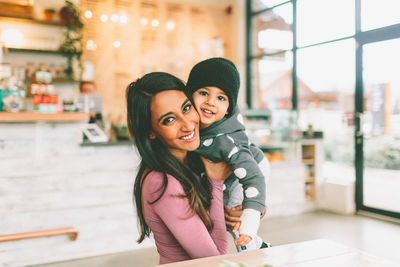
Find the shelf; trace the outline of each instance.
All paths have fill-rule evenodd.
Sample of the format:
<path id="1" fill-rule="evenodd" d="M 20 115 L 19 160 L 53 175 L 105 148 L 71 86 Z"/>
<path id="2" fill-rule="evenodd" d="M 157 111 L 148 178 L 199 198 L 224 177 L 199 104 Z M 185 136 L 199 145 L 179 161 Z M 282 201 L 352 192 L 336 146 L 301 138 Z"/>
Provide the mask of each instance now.
<path id="1" fill-rule="evenodd" d="M 0 112 L 0 123 L 11 123 L 34 122 L 89 122 L 89 114 L 80 112 L 68 112 L 51 114 L 49 113 L 24 112 L 18 112 L 14 113 L 10 112 Z"/>
<path id="2" fill-rule="evenodd" d="M 80 81 L 69 78 L 54 78 L 53 80 L 52 78 L 52 83 L 79 83 Z"/>
<path id="3" fill-rule="evenodd" d="M 0 16 L 0 21 L 10 21 L 28 23 L 39 24 L 52 26 L 63 27 L 65 26 L 60 22 L 58 21 L 51 21 L 41 20 L 30 18 L 15 17 L 5 16 Z"/>
<path id="4" fill-rule="evenodd" d="M 49 50 L 37 49 L 19 48 L 7 48 L 8 51 L 11 52 L 29 53 L 37 53 L 52 54 L 56 54 L 61 55 L 65 53 L 59 50 Z"/>
<path id="5" fill-rule="evenodd" d="M 259 119 L 268 120 L 271 116 L 271 112 L 270 110 L 262 109 L 245 109 L 241 111 L 241 112 L 244 117 L 248 119 Z"/>
<path id="6" fill-rule="evenodd" d="M 302 159 L 303 164 L 308 165 L 313 165 L 314 163 L 314 159 Z"/>

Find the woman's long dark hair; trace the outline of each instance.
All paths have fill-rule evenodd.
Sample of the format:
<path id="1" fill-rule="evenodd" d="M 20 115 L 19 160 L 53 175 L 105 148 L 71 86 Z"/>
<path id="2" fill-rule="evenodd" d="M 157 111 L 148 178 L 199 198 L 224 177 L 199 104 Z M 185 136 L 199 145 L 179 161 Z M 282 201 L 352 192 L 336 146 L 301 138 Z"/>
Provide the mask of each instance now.
<path id="1" fill-rule="evenodd" d="M 133 82 L 128 86 L 126 91 L 127 105 L 127 124 L 141 158 L 139 169 L 134 184 L 134 195 L 141 234 L 137 242 L 141 243 L 147 235 L 148 238 L 151 232 L 144 219 L 142 203 L 142 187 L 144 180 L 148 173 L 144 173 L 146 169 L 162 172 L 164 175 L 164 180 L 160 189 L 161 193 L 158 197 L 152 204 L 156 202 L 161 198 L 165 191 L 168 183 L 167 174 L 171 175 L 180 182 L 189 201 L 190 206 L 195 214 L 199 216 L 209 230 L 213 228 L 213 223 L 207 211 L 210 207 L 211 193 L 211 189 L 208 179 L 201 177 L 199 180 L 193 173 L 199 174 L 203 170 L 203 166 L 198 156 L 193 153 L 188 153 L 188 162 L 189 168 L 184 165 L 175 158 L 158 138 L 154 139 L 150 139 L 150 134 L 152 129 L 150 104 L 153 96 L 158 93 L 167 90 L 174 90 L 185 91 L 185 85 L 181 80 L 170 74 L 161 72 L 152 72 Z"/>

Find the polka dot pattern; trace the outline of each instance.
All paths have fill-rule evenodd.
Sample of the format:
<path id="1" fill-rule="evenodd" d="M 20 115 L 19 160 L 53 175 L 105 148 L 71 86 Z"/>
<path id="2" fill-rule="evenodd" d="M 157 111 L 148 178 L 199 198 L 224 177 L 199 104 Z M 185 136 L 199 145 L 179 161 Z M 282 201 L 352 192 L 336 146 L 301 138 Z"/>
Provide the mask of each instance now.
<path id="1" fill-rule="evenodd" d="M 239 178 L 240 179 L 241 179 L 245 177 L 246 177 L 247 173 L 247 171 L 243 168 L 237 168 L 239 169 L 235 169 L 234 172 L 235 176 Z"/>
<path id="2" fill-rule="evenodd" d="M 254 187 L 250 187 L 245 190 L 245 194 L 247 198 L 252 198 L 256 197 L 259 193 L 259 191 Z"/>
<path id="3" fill-rule="evenodd" d="M 224 184 L 223 184 L 223 191 L 227 190 L 226 189 L 226 185 Z"/>
<path id="4" fill-rule="evenodd" d="M 208 138 L 210 139 L 206 139 L 203 143 L 203 145 L 207 147 L 211 145 L 213 142 L 213 138 Z"/>
<path id="5" fill-rule="evenodd" d="M 244 125 L 244 123 L 243 116 L 240 114 L 238 114 L 237 119 L 240 123 Z"/>
<path id="6" fill-rule="evenodd" d="M 228 156 L 228 158 L 231 158 L 234 154 L 238 152 L 238 148 L 235 146 L 231 151 Z"/>
<path id="7" fill-rule="evenodd" d="M 228 135 L 227 134 L 227 138 L 233 143 L 235 143 L 233 138 Z"/>

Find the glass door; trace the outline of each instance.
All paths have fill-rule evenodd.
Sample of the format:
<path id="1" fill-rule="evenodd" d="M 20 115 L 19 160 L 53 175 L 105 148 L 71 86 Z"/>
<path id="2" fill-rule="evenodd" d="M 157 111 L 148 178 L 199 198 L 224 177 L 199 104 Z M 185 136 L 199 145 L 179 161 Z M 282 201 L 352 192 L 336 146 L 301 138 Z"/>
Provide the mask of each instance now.
<path id="1" fill-rule="evenodd" d="M 400 68 L 400 38 L 364 44 L 362 48 L 362 74 L 363 96 L 362 100 L 363 112 L 359 117 L 361 121 L 360 127 L 363 137 L 362 202 L 358 203 L 360 209 L 394 217 L 400 218 L 400 125 L 400 76 L 398 72 Z"/>
<path id="2" fill-rule="evenodd" d="M 395 0 L 382 1 L 366 0 L 356 0 L 356 76 L 355 107 L 355 136 L 356 200 L 357 210 L 366 211 L 396 218 L 400 218 L 400 109 L 400 77 L 398 73 L 400 66 L 400 18 L 397 11 L 400 7 L 400 2 Z"/>

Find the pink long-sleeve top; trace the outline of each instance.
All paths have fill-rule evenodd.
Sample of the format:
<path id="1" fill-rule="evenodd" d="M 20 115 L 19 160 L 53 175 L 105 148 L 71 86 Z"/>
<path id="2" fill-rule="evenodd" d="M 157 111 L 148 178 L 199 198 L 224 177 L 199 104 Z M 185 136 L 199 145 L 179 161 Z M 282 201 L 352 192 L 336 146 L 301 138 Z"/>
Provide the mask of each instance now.
<path id="1" fill-rule="evenodd" d="M 157 199 L 163 190 L 158 190 L 161 186 L 163 182 L 163 174 L 160 172 L 152 171 L 146 178 L 142 189 L 144 217 L 146 222 L 152 231 L 160 258 L 160 264 L 164 264 L 174 262 L 204 257 L 226 254 L 228 251 L 228 243 L 224 218 L 223 203 L 223 181 L 220 180 L 210 179 L 212 186 L 212 199 L 209 214 L 214 224 L 213 229 L 209 232 L 204 224 L 198 215 L 193 213 L 189 204 L 189 200 L 185 197 L 177 197 L 185 194 L 182 185 L 173 176 L 167 175 L 168 183 L 165 193 L 158 201 L 153 204 L 148 203 Z"/>

